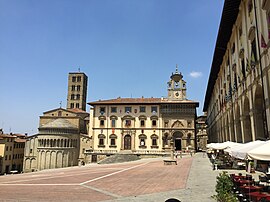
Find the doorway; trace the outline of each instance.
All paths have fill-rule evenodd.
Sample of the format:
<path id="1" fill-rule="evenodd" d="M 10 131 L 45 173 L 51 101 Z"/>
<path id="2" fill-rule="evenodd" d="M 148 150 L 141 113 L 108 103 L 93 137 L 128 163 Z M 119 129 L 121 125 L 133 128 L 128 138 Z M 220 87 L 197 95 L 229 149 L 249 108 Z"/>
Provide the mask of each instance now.
<path id="1" fill-rule="evenodd" d="M 175 139 L 175 150 L 178 151 L 182 149 L 181 144 L 181 139 Z"/>
<path id="2" fill-rule="evenodd" d="M 131 150 L 131 136 L 129 135 L 125 135 L 124 140 L 124 150 Z"/>

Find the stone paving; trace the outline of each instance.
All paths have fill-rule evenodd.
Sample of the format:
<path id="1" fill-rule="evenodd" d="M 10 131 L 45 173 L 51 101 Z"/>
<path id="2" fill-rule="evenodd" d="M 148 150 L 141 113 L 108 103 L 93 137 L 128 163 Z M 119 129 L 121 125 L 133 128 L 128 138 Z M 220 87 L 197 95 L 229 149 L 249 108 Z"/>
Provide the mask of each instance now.
<path id="1" fill-rule="evenodd" d="M 170 198 L 174 198 L 179 200 L 182 202 L 211 202 L 216 201 L 210 197 L 215 194 L 216 177 L 222 170 L 213 170 L 212 165 L 206 155 L 202 153 L 196 153 L 193 157 L 193 162 L 188 177 L 186 186 L 180 189 L 164 192 L 150 194 L 130 197 L 120 198 L 112 200 L 108 200 L 105 202 L 127 202 L 125 201 L 134 202 L 163 202 Z M 182 159 L 187 158 L 186 156 Z"/>
<path id="2" fill-rule="evenodd" d="M 118 201 L 122 202 L 127 201 L 163 202 L 169 198 L 176 198 L 183 202 L 209 202 L 214 201 L 211 197 L 215 192 L 216 177 L 220 171 L 213 171 L 211 164 L 208 158 L 201 153 L 198 153 L 192 156 L 187 155 L 178 160 L 178 165 L 163 165 L 163 159 L 145 159 L 133 162 L 105 165 L 101 165 L 93 164 L 81 167 L 72 167 L 60 169 L 46 170 L 38 172 L 14 175 L 0 176 L 0 201 L 6 201 L 11 202 L 16 201 L 41 201 L 55 201 L 59 202 L 64 201 L 104 201 L 109 202 Z"/>

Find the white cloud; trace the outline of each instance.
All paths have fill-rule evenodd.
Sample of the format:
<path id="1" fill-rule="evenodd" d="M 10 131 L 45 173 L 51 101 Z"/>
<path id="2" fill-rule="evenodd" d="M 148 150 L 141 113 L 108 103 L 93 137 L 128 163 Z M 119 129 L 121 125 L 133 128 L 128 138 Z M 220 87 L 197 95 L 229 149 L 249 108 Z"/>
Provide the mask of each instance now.
<path id="1" fill-rule="evenodd" d="M 202 76 L 202 72 L 200 72 L 192 71 L 189 75 L 194 78 L 198 78 Z"/>

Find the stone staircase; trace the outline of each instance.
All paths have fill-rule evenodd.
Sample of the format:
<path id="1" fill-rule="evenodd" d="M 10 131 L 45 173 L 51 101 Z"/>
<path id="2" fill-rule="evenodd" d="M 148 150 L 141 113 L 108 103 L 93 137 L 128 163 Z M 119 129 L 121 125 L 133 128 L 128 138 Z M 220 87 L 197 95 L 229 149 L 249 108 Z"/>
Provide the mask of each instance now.
<path id="1" fill-rule="evenodd" d="M 108 157 L 98 162 L 98 164 L 105 164 L 120 163 L 124 162 L 135 161 L 140 159 L 140 157 L 134 154 L 124 153 L 117 153 L 119 154 L 115 154 Z"/>

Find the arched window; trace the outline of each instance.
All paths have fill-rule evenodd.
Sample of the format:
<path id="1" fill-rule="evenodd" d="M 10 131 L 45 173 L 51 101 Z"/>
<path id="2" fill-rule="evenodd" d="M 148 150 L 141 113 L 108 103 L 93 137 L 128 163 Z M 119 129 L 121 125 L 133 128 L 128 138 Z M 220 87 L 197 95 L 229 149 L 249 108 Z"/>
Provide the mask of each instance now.
<path id="1" fill-rule="evenodd" d="M 158 148 L 157 142 L 158 138 L 159 137 L 155 134 L 153 134 L 152 136 L 151 134 L 152 144 L 151 148 Z"/>
<path id="2" fill-rule="evenodd" d="M 139 137 L 139 148 L 143 148 L 143 149 L 147 148 L 146 143 L 147 136 L 144 134 L 140 134 Z"/>
<path id="3" fill-rule="evenodd" d="M 105 136 L 104 134 L 99 134 L 98 136 L 99 142 L 98 147 L 105 147 L 105 142 L 104 144 Z"/>
<path id="4" fill-rule="evenodd" d="M 109 136 L 110 140 L 110 147 L 116 147 L 116 142 L 117 136 L 114 134 L 112 134 Z"/>

